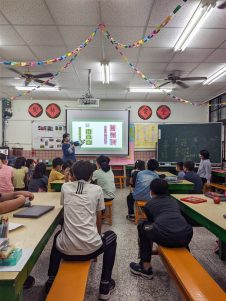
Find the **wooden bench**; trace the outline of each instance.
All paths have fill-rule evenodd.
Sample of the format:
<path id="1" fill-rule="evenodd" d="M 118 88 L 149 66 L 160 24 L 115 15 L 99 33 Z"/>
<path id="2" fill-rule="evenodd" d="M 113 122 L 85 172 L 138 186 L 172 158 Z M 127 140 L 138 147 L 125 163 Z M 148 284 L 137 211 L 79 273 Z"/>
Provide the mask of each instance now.
<path id="1" fill-rule="evenodd" d="M 46 299 L 46 301 L 83 301 L 85 293 L 87 280 L 89 272 L 90 266 L 90 261 L 76 262 L 62 261 L 59 270 L 52 286 Z"/>
<path id="2" fill-rule="evenodd" d="M 182 300 L 197 301 L 226 301 L 226 295 L 224 292 L 199 263 L 186 248 L 167 248 L 159 246 L 159 252 L 162 259 L 170 275 L 175 281 L 178 289 L 183 298 Z"/>
<path id="3" fill-rule="evenodd" d="M 114 176 L 115 181 L 115 185 L 119 185 L 120 189 L 121 189 L 126 186 L 126 176 L 118 175 L 120 176 Z"/>
<path id="4" fill-rule="evenodd" d="M 207 185 L 211 186 L 209 187 L 213 187 L 221 190 L 226 191 L 226 186 L 221 184 L 213 183 L 211 183 Z"/>
<path id="5" fill-rule="evenodd" d="M 105 211 L 102 217 L 102 220 L 104 220 L 108 222 L 110 226 L 111 224 L 112 226 L 112 201 L 108 201 L 106 202 L 105 203 Z"/>
<path id="6" fill-rule="evenodd" d="M 139 220 L 143 220 L 146 219 L 146 215 L 144 213 L 142 209 L 145 205 L 148 202 L 146 201 L 135 201 L 135 224 L 138 224 Z"/>

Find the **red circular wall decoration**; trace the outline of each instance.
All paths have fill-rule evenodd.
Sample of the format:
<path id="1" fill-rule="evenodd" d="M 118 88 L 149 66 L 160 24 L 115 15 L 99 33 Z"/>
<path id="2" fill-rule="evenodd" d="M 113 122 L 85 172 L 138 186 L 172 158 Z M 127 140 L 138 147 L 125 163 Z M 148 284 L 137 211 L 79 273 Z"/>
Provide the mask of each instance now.
<path id="1" fill-rule="evenodd" d="M 140 107 L 138 111 L 138 114 L 141 119 L 145 120 L 149 119 L 152 115 L 152 110 L 149 106 L 145 105 L 144 105 Z"/>
<path id="2" fill-rule="evenodd" d="M 171 110 L 168 106 L 164 105 L 162 105 L 158 107 L 156 113 L 159 118 L 165 120 L 163 119 L 167 119 L 171 114 Z"/>
<path id="3" fill-rule="evenodd" d="M 61 111 L 60 107 L 56 104 L 54 103 L 52 103 L 48 105 L 46 109 L 46 113 L 48 117 L 54 119 L 58 117 L 60 115 Z"/>
<path id="4" fill-rule="evenodd" d="M 36 118 L 41 116 L 43 112 L 43 109 L 41 105 L 37 103 L 34 103 L 30 105 L 28 109 L 28 113 L 33 117 Z"/>

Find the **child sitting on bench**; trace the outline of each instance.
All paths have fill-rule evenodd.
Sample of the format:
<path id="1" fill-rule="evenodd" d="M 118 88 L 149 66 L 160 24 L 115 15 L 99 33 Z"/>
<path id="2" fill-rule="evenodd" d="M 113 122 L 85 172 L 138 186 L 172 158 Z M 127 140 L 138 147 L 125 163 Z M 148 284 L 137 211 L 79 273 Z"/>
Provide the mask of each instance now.
<path id="1" fill-rule="evenodd" d="M 154 179 L 150 185 L 152 199 L 145 205 L 144 210 L 147 217 L 147 221 L 141 222 L 138 226 L 139 252 L 140 254 L 140 263 L 130 262 L 130 269 L 133 274 L 141 276 L 147 279 L 153 279 L 151 261 L 151 255 L 156 253 L 152 251 L 153 243 L 154 242 L 162 246 L 171 248 L 176 247 L 188 247 L 193 235 L 193 229 L 186 221 L 180 212 L 180 208 L 176 200 L 167 195 L 168 193 L 168 183 L 162 179 Z"/>
<path id="2" fill-rule="evenodd" d="M 100 186 L 89 183 L 93 173 L 93 167 L 91 163 L 87 161 L 79 161 L 73 164 L 72 169 L 73 175 L 76 180 L 73 182 L 68 182 L 63 184 L 61 192 L 61 202 L 64 206 L 64 223 L 62 229 L 55 236 L 50 258 L 48 274 L 49 278 L 46 284 L 46 291 L 48 292 L 58 271 L 61 259 L 72 261 L 86 261 L 95 258 L 104 252 L 103 261 L 102 272 L 99 290 L 99 300 L 108 300 L 115 287 L 115 281 L 111 278 L 116 252 L 116 234 L 112 231 L 107 231 L 101 234 L 101 228 L 102 212 L 105 208 L 103 191 Z"/>

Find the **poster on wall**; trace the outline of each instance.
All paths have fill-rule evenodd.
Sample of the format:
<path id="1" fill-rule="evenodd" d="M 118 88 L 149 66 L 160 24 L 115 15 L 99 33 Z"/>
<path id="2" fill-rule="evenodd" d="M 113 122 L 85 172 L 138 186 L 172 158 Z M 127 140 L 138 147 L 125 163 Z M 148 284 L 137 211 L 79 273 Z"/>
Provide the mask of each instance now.
<path id="1" fill-rule="evenodd" d="M 66 132 L 66 126 L 64 122 L 43 121 L 37 122 L 35 120 L 32 124 L 32 145 L 33 149 L 38 150 L 56 150 L 61 149 L 61 143 L 63 134 Z"/>
<path id="2" fill-rule="evenodd" d="M 138 123 L 136 124 L 135 125 L 135 148 L 138 149 L 155 149 L 158 139 L 158 128 L 157 124 L 152 123 L 146 124 L 142 123 Z"/>

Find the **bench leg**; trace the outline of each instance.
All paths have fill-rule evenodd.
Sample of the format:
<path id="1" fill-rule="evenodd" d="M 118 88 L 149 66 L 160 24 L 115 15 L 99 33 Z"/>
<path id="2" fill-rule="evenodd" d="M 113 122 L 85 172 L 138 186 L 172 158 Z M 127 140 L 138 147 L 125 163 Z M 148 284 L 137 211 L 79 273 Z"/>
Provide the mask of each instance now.
<path id="1" fill-rule="evenodd" d="M 136 204 L 136 200 L 135 202 L 135 224 L 138 225 L 139 215 L 138 209 L 139 210 L 137 205 Z"/>
<path id="2" fill-rule="evenodd" d="M 221 260 L 226 260 L 226 243 L 222 242 L 224 241 L 219 240 L 219 256 Z"/>
<path id="3" fill-rule="evenodd" d="M 120 189 L 124 188 L 123 187 L 122 178 L 119 179 L 120 183 Z"/>

